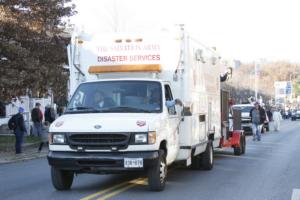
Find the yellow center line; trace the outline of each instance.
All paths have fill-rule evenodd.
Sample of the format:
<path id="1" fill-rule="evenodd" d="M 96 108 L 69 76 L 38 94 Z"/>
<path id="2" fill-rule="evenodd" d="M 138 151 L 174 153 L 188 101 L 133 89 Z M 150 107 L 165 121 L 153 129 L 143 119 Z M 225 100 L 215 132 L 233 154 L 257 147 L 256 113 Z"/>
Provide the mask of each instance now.
<path id="1" fill-rule="evenodd" d="M 123 192 L 138 185 L 146 185 L 146 182 L 147 178 L 142 178 L 144 179 L 136 179 L 129 182 L 128 183 L 130 184 L 125 187 L 122 187 L 110 193 L 106 194 L 106 195 L 99 198 L 96 200 L 106 200 Z"/>
<path id="2" fill-rule="evenodd" d="M 117 195 L 136 186 L 143 185 L 147 185 L 148 183 L 148 178 L 138 178 L 136 179 L 130 180 L 119 184 L 108 188 L 104 190 L 97 192 L 81 199 L 79 200 L 90 200 L 95 198 L 99 198 L 96 200 L 105 200 Z M 169 173 L 175 169 L 177 168 L 175 168 L 169 170 Z"/>
<path id="3" fill-rule="evenodd" d="M 108 188 L 95 193 L 88 196 L 80 199 L 81 200 L 90 200 L 95 198 L 106 193 L 121 187 L 123 187 L 129 184 L 132 181 L 128 181 L 121 183 Z M 143 178 L 140 178 L 132 180 L 133 181 L 143 180 L 141 179 Z"/>

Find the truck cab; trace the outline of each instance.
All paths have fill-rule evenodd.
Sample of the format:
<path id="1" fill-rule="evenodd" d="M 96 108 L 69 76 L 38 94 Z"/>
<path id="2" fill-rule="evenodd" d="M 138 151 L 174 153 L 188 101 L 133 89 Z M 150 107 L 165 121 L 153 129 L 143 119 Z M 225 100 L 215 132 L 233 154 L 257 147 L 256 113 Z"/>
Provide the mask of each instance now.
<path id="1" fill-rule="evenodd" d="M 181 118 L 181 107 L 175 105 L 169 83 L 158 80 L 127 79 L 123 80 L 110 80 L 89 82 L 83 83 L 77 88 L 63 116 L 53 123 L 50 129 L 51 134 L 50 139 L 50 152 L 48 157 L 50 165 L 55 167 L 59 172 L 68 171 L 74 173 L 118 173 L 123 171 L 142 170 L 146 170 L 153 169 L 158 163 L 160 159 L 160 178 L 164 178 L 163 174 L 167 165 L 173 162 L 176 158 L 179 148 L 179 139 L 178 128 Z"/>

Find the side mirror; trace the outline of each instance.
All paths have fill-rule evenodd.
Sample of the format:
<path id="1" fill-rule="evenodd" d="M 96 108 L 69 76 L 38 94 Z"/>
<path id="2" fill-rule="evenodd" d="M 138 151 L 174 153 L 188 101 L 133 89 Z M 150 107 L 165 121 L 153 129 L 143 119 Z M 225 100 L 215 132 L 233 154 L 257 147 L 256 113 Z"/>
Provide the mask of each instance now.
<path id="1" fill-rule="evenodd" d="M 169 108 L 174 107 L 176 105 L 183 106 L 183 104 L 181 100 L 179 99 L 174 99 L 176 100 L 166 101 L 166 105 L 168 109 Z"/>
<path id="2" fill-rule="evenodd" d="M 171 108 L 175 106 L 175 101 L 173 100 L 169 101 L 166 101 L 166 106 L 167 108 Z"/>

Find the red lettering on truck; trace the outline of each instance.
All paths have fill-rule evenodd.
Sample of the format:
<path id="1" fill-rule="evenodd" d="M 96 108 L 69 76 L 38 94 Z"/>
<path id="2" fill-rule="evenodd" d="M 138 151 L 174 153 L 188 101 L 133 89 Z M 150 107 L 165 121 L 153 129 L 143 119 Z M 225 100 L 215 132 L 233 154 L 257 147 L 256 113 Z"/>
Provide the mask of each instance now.
<path id="1" fill-rule="evenodd" d="M 97 62 L 123 62 L 127 61 L 127 56 L 98 56 L 97 60 L 99 61 Z"/>

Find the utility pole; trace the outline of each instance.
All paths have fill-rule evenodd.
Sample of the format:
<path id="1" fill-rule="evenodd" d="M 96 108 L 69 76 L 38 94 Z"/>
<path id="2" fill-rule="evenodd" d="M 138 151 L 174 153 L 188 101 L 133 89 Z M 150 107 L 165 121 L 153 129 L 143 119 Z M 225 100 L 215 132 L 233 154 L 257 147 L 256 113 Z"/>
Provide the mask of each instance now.
<path id="1" fill-rule="evenodd" d="M 255 62 L 254 67 L 255 82 L 255 101 L 259 100 L 258 99 L 258 67 L 259 67 L 257 62 Z"/>

